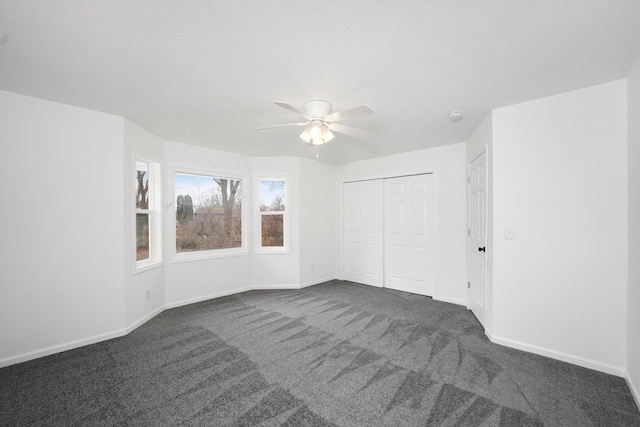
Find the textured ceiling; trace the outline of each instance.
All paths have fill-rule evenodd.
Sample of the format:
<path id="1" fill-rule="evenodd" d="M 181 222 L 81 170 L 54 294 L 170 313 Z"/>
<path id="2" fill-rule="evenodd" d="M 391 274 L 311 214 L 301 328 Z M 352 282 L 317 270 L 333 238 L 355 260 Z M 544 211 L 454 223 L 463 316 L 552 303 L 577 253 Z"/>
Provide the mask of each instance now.
<path id="1" fill-rule="evenodd" d="M 124 116 L 165 139 L 251 155 L 301 156 L 338 163 L 465 141 L 491 109 L 626 77 L 640 50 L 640 1 L 359 1 L 48 1 L 0 1 L 0 89 Z M 330 101 L 336 111 L 367 103 L 377 114 L 343 123 L 372 132 L 373 136 L 363 141 L 340 135 L 324 146 L 307 148 L 299 138 L 300 128 L 281 128 L 257 131 L 256 127 L 299 121 L 293 113 L 273 105 L 270 101 L 286 101 L 299 108 L 310 98 Z M 451 124 L 446 115 L 455 109 L 465 110 L 465 121 Z"/>

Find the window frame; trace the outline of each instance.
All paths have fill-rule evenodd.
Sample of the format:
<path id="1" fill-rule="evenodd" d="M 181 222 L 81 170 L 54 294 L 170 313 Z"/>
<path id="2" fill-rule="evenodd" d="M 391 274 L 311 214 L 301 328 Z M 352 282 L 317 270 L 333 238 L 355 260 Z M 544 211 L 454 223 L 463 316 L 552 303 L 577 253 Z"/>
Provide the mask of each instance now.
<path id="1" fill-rule="evenodd" d="M 256 177 L 256 194 L 254 198 L 255 202 L 255 216 L 254 227 L 256 239 L 254 247 L 254 252 L 258 254 L 287 254 L 290 252 L 289 237 L 289 218 L 290 214 L 289 197 L 290 184 L 288 174 L 270 174 L 260 175 Z M 285 190 L 284 193 L 284 201 L 285 211 L 270 211 L 264 212 L 260 211 L 260 185 L 262 181 L 284 181 Z M 262 246 L 262 217 L 265 215 L 283 215 L 283 246 Z"/>
<path id="2" fill-rule="evenodd" d="M 148 167 L 148 180 L 149 184 L 148 201 L 148 209 L 142 209 L 137 207 L 137 187 L 134 180 L 131 199 L 133 211 L 133 237 L 132 241 L 133 251 L 133 273 L 135 274 L 155 268 L 159 267 L 163 264 L 162 249 L 162 223 L 161 219 L 162 193 L 162 164 L 134 153 L 133 158 L 133 177 L 135 180 L 138 162 L 145 163 Z M 137 214 L 143 214 L 148 215 L 149 233 L 149 258 L 142 260 L 137 260 Z"/>
<path id="3" fill-rule="evenodd" d="M 248 251 L 247 222 L 247 205 L 246 200 L 250 200 L 250 192 L 246 184 L 248 180 L 246 175 L 241 173 L 223 171 L 212 169 L 205 169 L 195 168 L 191 166 L 175 166 L 172 168 L 171 181 L 172 185 L 170 191 L 172 199 L 167 205 L 172 209 L 171 214 L 171 254 L 172 256 L 171 263 L 178 263 L 247 255 Z M 242 203 L 240 212 L 241 226 L 241 247 L 237 248 L 214 249 L 189 252 L 177 252 L 176 219 L 176 174 L 197 175 L 213 178 L 224 178 L 228 179 L 241 180 L 241 185 Z"/>

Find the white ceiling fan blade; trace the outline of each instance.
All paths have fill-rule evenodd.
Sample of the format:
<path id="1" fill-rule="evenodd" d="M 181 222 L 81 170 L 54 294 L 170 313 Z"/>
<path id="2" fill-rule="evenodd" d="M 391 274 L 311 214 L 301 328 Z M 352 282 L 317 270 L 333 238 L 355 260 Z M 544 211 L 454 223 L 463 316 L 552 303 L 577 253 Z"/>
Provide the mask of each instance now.
<path id="1" fill-rule="evenodd" d="M 367 115 L 373 114 L 374 112 L 367 104 L 337 112 L 331 114 L 322 118 L 323 121 L 334 122 L 341 121 L 346 119 L 350 119 Z"/>
<path id="2" fill-rule="evenodd" d="M 374 135 L 367 131 L 336 123 L 330 123 L 326 125 L 330 130 L 350 136 L 359 139 L 364 140 L 368 139 Z"/>
<path id="3" fill-rule="evenodd" d="M 287 103 L 283 102 L 273 101 L 273 103 L 294 113 L 303 117 L 308 120 L 312 119 L 313 118 L 309 116 L 304 112 L 298 109 Z"/>
<path id="4" fill-rule="evenodd" d="M 308 122 L 305 123 L 303 122 L 299 123 L 293 123 L 274 125 L 256 128 L 256 130 L 260 130 L 274 128 L 280 127 L 295 126 L 304 126 L 308 124 Z"/>

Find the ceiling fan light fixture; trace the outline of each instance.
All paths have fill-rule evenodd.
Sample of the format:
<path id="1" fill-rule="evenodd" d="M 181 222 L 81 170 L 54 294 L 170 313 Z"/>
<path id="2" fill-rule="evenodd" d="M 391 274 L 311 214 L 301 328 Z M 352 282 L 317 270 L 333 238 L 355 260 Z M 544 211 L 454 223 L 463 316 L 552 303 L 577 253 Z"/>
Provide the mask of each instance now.
<path id="1" fill-rule="evenodd" d="M 309 126 L 300 134 L 300 138 L 306 143 L 314 145 L 321 145 L 330 141 L 336 136 L 332 133 L 323 121 L 319 120 L 313 120 Z"/>

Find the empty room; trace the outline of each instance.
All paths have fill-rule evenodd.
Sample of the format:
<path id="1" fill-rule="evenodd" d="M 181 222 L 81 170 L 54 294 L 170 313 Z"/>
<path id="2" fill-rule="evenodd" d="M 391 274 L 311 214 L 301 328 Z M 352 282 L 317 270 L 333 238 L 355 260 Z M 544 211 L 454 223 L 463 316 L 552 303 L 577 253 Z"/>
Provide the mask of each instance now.
<path id="1" fill-rule="evenodd" d="M 0 0 L 0 426 L 345 426 L 640 426 L 640 0 L 328 1 Z"/>

